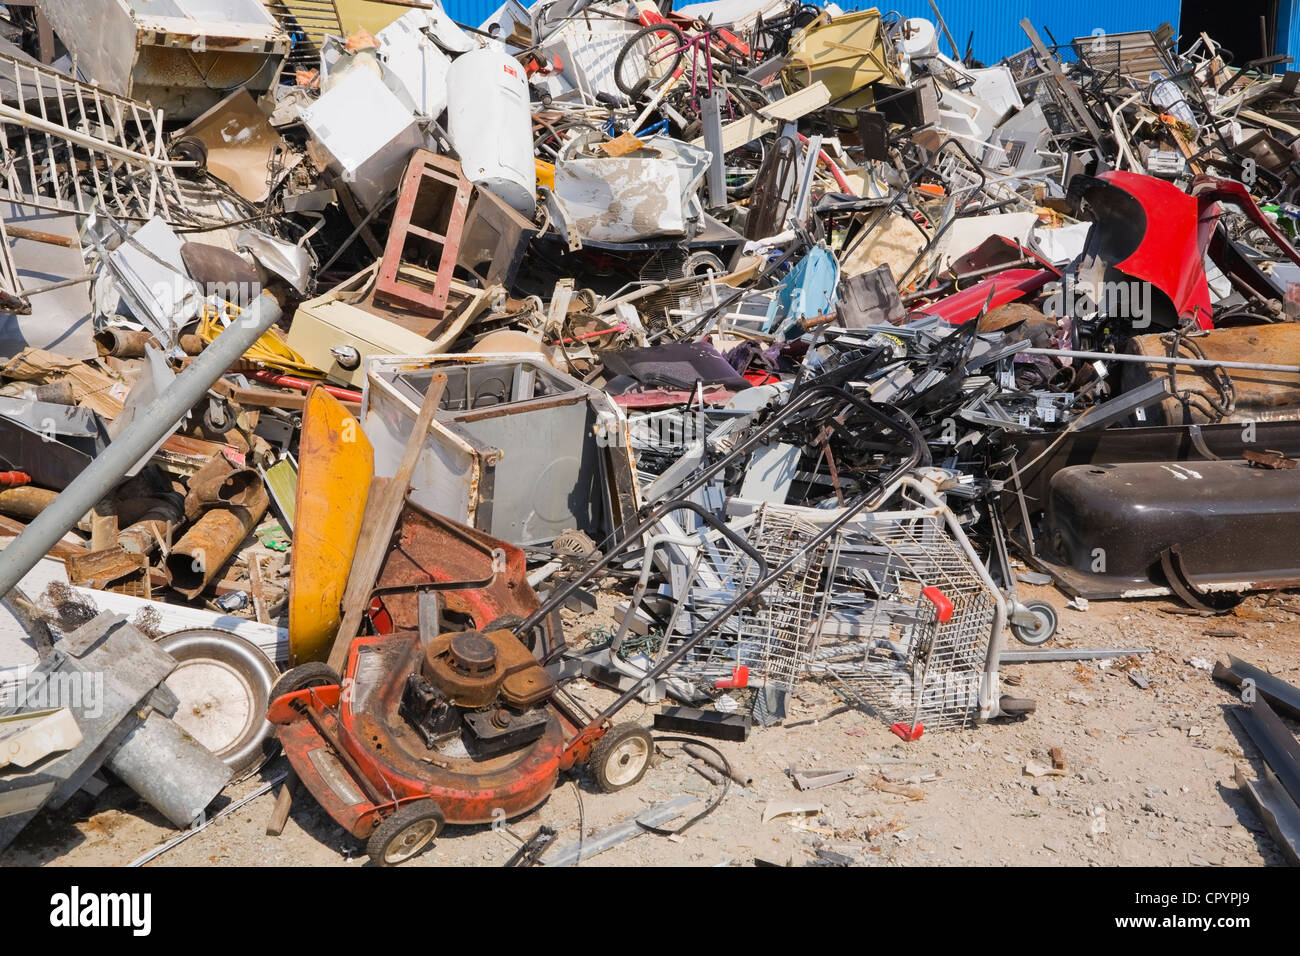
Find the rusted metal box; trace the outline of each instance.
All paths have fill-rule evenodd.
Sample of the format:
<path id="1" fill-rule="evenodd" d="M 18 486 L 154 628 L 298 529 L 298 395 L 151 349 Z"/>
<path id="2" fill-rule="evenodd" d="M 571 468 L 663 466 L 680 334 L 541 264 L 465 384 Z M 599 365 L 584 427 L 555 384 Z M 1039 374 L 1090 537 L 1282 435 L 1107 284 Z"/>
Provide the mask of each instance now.
<path id="1" fill-rule="evenodd" d="M 80 73 L 111 92 L 144 101 L 165 112 L 168 119 L 194 119 L 234 90 L 241 87 L 256 95 L 269 89 L 275 82 L 291 41 L 262 4 L 256 0 L 42 0 L 39 7 L 68 49 Z"/>

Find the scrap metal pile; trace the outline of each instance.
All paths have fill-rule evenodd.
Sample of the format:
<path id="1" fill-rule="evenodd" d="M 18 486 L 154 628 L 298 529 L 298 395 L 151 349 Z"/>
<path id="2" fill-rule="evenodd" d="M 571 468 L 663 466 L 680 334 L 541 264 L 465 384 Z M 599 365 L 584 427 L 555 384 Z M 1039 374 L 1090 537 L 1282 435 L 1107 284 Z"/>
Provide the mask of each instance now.
<path id="1" fill-rule="evenodd" d="M 614 720 L 631 699 L 660 704 L 656 728 L 733 739 L 780 721 L 795 683 L 816 679 L 885 720 L 902 739 L 1034 710 L 998 683 L 1007 634 L 1037 646 L 1057 627 L 1051 605 L 1017 598 L 1014 559 L 1081 599 L 1169 595 L 1201 613 L 1221 613 L 1249 591 L 1300 586 L 1300 252 L 1300 73 L 1227 61 L 1209 37 L 1177 39 L 1169 27 L 1047 45 L 1026 19 L 1024 52 L 989 67 L 941 53 L 942 23 L 767 0 L 719 0 L 668 13 L 642 2 L 510 2 L 477 27 L 417 4 L 380 31 L 346 30 L 332 2 L 228 3 L 225 19 L 172 0 L 166 18 L 128 0 L 91 36 L 84 1 L 11 8 L 0 56 L 0 486 L 0 593 L 8 594 L 0 669 L 0 736 L 19 757 L 0 767 L 0 849 L 42 808 L 58 808 L 105 767 L 183 827 L 233 778 L 255 772 L 279 744 L 306 790 L 383 862 L 399 862 L 425 847 L 445 822 L 482 822 L 531 810 L 573 766 L 587 764 L 606 790 L 636 783 L 655 748 L 648 729 Z M 74 720 L 51 689 L 55 675 L 108 673 L 104 716 Z M 157 760 L 194 768 L 170 789 L 152 783 Z"/>

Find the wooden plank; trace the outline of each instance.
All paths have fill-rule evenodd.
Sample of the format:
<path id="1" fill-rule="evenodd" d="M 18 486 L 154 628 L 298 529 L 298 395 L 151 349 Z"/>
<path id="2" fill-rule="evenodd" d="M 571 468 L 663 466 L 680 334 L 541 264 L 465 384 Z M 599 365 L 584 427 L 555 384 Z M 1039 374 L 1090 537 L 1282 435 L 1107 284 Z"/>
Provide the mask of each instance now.
<path id="1" fill-rule="evenodd" d="M 724 125 L 722 129 L 723 152 L 730 152 L 751 141 L 776 130 L 785 122 L 791 122 L 830 103 L 830 92 L 820 80 L 808 87 L 767 106 L 760 111 L 762 116 L 749 115 Z M 705 139 L 701 136 L 692 140 L 692 145 L 703 148 Z"/>
<path id="2" fill-rule="evenodd" d="M 55 544 L 48 553 L 49 557 L 65 560 L 71 557 L 83 556 L 88 553 L 88 548 L 64 541 L 60 541 Z M 0 535 L 12 535 L 16 537 L 26 530 L 27 526 L 25 522 L 0 514 Z"/>
<path id="3" fill-rule="evenodd" d="M 828 105 L 831 99 L 830 92 L 823 82 L 819 80 L 800 90 L 770 104 L 760 109 L 760 113 L 767 118 L 791 123 L 809 113 Z"/>

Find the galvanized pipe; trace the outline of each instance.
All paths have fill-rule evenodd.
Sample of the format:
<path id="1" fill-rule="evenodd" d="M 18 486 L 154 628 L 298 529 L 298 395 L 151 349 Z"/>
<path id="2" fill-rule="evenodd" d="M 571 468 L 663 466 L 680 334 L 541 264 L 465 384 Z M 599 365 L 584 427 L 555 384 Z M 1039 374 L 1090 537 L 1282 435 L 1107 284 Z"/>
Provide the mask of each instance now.
<path id="1" fill-rule="evenodd" d="M 1115 361 L 1197 368 L 1220 368 L 1300 374 L 1300 366 L 1177 357 L 1151 356 L 1122 353 L 1112 353 L 1043 348 L 1026 347 L 1018 350 L 1015 354 L 1041 355 L 1062 358 L 1074 358 L 1089 361 Z"/>
<path id="2" fill-rule="evenodd" d="M 104 762 L 108 768 L 179 829 L 201 823 L 203 811 L 222 791 L 234 772 L 172 720 L 155 710 L 150 710 L 146 718 Z"/>
<path id="3" fill-rule="evenodd" d="M 269 295 L 263 294 L 212 342 L 69 486 L 29 524 L 28 528 L 0 553 L 0 597 L 7 595 L 31 568 L 108 493 L 119 480 L 168 433 L 169 428 L 206 396 L 209 388 L 281 317 L 281 308 Z"/>

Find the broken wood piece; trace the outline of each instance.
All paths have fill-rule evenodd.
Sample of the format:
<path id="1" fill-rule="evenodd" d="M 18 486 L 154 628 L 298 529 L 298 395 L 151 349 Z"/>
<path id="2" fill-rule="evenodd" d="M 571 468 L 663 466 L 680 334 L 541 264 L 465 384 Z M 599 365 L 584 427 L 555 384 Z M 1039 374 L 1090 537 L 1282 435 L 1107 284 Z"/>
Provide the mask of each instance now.
<path id="1" fill-rule="evenodd" d="M 872 781 L 873 788 L 879 791 L 899 795 L 916 802 L 925 798 L 926 793 L 922 788 L 915 786 L 890 782 L 882 776 Z"/>
<path id="2" fill-rule="evenodd" d="M 297 782 L 296 773 L 290 768 L 277 795 L 276 802 L 268 819 L 265 832 L 270 836 L 280 836 L 287 822 L 292 803 L 293 790 Z"/>
<path id="3" fill-rule="evenodd" d="M 349 647 L 356 636 L 370 599 L 370 594 L 387 553 L 389 543 L 400 516 L 415 468 L 447 383 L 447 374 L 439 372 L 432 375 L 418 416 L 407 443 L 396 474 L 384 487 L 372 486 L 365 510 L 361 537 L 354 558 L 343 600 L 343 615 L 328 661 L 335 673 L 340 673 L 346 660 Z"/>

